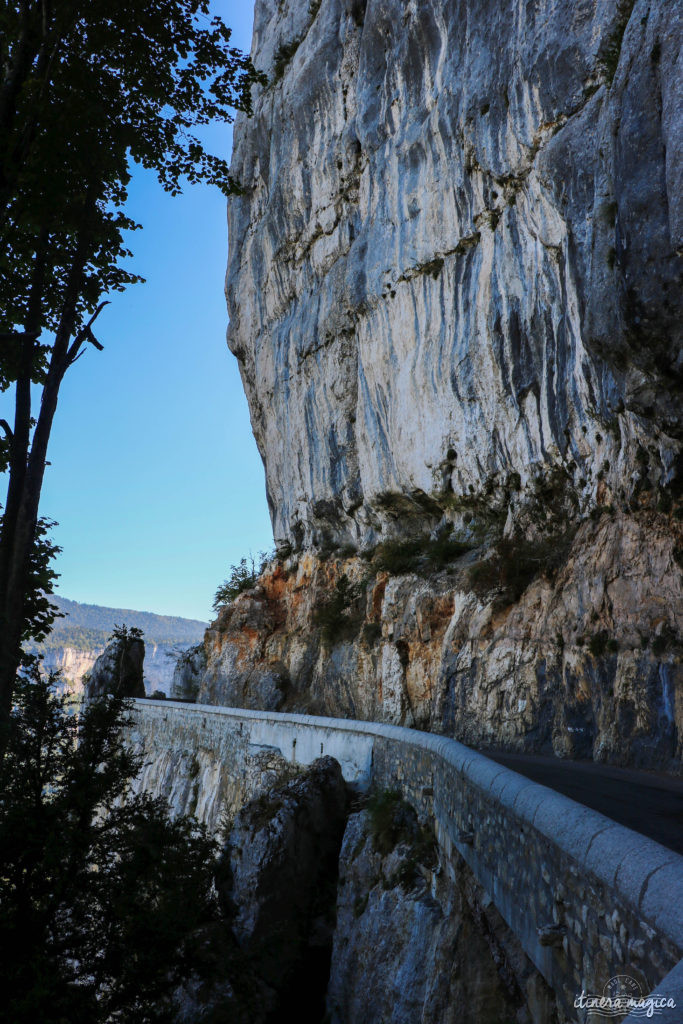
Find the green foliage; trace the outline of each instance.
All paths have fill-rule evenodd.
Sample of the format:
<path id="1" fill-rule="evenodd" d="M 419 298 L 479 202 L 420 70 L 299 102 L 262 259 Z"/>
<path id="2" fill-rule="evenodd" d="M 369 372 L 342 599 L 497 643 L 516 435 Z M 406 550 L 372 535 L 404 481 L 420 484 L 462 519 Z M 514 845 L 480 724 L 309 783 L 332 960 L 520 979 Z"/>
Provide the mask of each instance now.
<path id="1" fill-rule="evenodd" d="M 111 640 L 118 640 L 127 644 L 134 640 L 142 640 L 144 636 L 143 630 L 135 626 L 131 627 L 124 625 L 115 625 L 112 632 Z"/>
<path id="2" fill-rule="evenodd" d="M 422 540 L 408 540 L 404 541 L 390 540 L 378 545 L 373 554 L 372 564 L 374 571 L 384 571 L 394 575 L 402 575 L 413 571 L 419 563 L 423 544 Z"/>
<path id="3" fill-rule="evenodd" d="M 288 43 L 281 43 L 276 51 L 271 82 L 275 85 L 283 76 L 286 68 L 297 51 L 304 37 L 298 37 Z"/>
<path id="4" fill-rule="evenodd" d="M 337 642 L 349 638 L 357 633 L 362 619 L 362 612 L 358 605 L 363 593 L 362 586 L 352 584 L 346 575 L 342 574 L 336 582 L 333 595 L 314 610 L 313 617 L 314 624 L 321 628 L 321 633 L 324 643 L 330 646 Z"/>
<path id="5" fill-rule="evenodd" d="M 474 547 L 471 541 L 462 541 L 446 534 L 432 540 L 428 535 L 419 538 L 403 541 L 396 540 L 383 542 L 375 549 L 372 560 L 372 566 L 375 571 L 385 571 L 393 575 L 400 575 L 412 572 L 427 573 L 447 567 Z"/>
<path id="6" fill-rule="evenodd" d="M 436 257 L 431 260 L 420 265 L 416 269 L 416 273 L 431 276 L 434 280 L 438 279 L 444 265 L 444 259 L 441 257 Z"/>
<path id="7" fill-rule="evenodd" d="M 29 569 L 24 601 L 24 628 L 21 641 L 26 645 L 29 641 L 40 642 L 46 638 L 56 618 L 62 615 L 55 603 L 50 600 L 54 583 L 59 575 L 53 568 L 52 562 L 62 549 L 51 541 L 49 535 L 50 531 L 56 524 L 50 520 L 41 517 L 36 526 L 35 537 L 29 560 Z"/>
<path id="8" fill-rule="evenodd" d="M 613 653 L 618 652 L 618 642 L 613 638 L 611 638 L 606 630 L 602 630 L 592 636 L 588 642 L 588 648 L 591 654 L 595 657 L 602 657 L 606 652 Z"/>
<path id="9" fill-rule="evenodd" d="M 208 0 L 172 0 L 162 5 L 144 5 L 128 0 L 111 4 L 102 0 L 73 0 L 59 5 L 6 5 L 0 15 L 3 75 L 0 90 L 11 106 L 2 122 L 3 148 L 0 160 L 0 234 L 3 244 L 2 330 L 27 323 L 36 257 L 46 260 L 39 327 L 58 331 L 74 268 L 78 267 L 78 295 L 75 301 L 76 325 L 96 310 L 101 294 L 140 280 L 139 276 L 122 268 L 120 261 L 129 254 L 123 233 L 137 227 L 121 210 L 125 204 L 132 160 L 155 172 L 163 188 L 176 195 L 184 182 L 209 182 L 227 193 L 236 190 L 226 160 L 207 151 L 197 135 L 208 122 L 231 122 L 233 108 L 250 110 L 250 87 L 255 80 L 264 81 L 244 55 L 230 46 L 230 31 L 220 18 L 209 18 Z M 42 380 L 50 345 L 35 353 L 33 377 Z M 2 362 L 15 378 L 21 358 L 21 343 Z"/>
<path id="10" fill-rule="evenodd" d="M 659 634 L 652 638 L 650 645 L 653 654 L 657 657 L 661 657 L 670 646 L 680 642 L 674 629 L 668 624 L 664 626 Z"/>
<path id="11" fill-rule="evenodd" d="M 375 850 L 385 857 L 400 843 L 407 844 L 409 848 L 406 856 L 395 876 L 389 880 L 389 886 L 398 885 L 408 888 L 413 885 L 418 865 L 432 866 L 436 859 L 436 845 L 433 833 L 427 826 L 419 824 L 414 808 L 402 798 L 401 792 L 395 790 L 383 790 L 372 793 L 367 804 L 371 836 Z"/>
<path id="12" fill-rule="evenodd" d="M 44 680 L 36 668 L 18 683 L 7 748 L 0 770 L 0 845 L 3 850 L 3 869 L 0 875 L 0 975 L 6 1019 L 14 1024 L 84 1024 L 169 1021 L 173 990 L 190 977 L 207 978 L 222 970 L 210 947 L 221 917 L 213 884 L 216 848 L 203 827 L 188 817 L 171 817 L 164 800 L 130 794 L 129 787 L 142 762 L 124 743 L 122 733 L 128 706 L 119 697 L 89 703 L 80 714 L 72 714 L 66 699 L 52 693 L 53 677 Z"/>
<path id="13" fill-rule="evenodd" d="M 238 564 L 231 565 L 228 577 L 223 582 L 217 590 L 214 598 L 213 607 L 215 611 L 232 601 L 240 594 L 254 587 L 259 575 L 254 558 L 250 555 L 249 560 L 242 558 Z"/>
<path id="14" fill-rule="evenodd" d="M 499 590 L 499 601 L 516 602 L 536 577 L 542 575 L 552 577 L 565 562 L 575 533 L 571 528 L 566 531 L 537 540 L 531 541 L 519 536 L 500 538 L 493 546 L 488 556 L 471 567 L 468 573 L 470 585 L 479 598 L 484 598 L 493 590 Z"/>
<path id="15" fill-rule="evenodd" d="M 232 121 L 234 109 L 251 112 L 251 84 L 266 81 L 246 56 L 230 46 L 230 31 L 220 18 L 211 17 L 209 0 L 167 0 L 163 3 L 141 4 L 136 0 L 67 0 L 57 3 L 24 2 L 0 6 L 0 382 L 0 393 L 15 385 L 15 424 L 0 422 L 5 438 L 0 449 L 0 467 L 10 468 L 0 542 L 0 719 L 8 715 L 24 629 L 21 602 L 13 598 L 30 590 L 30 562 L 50 435 L 64 376 L 90 344 L 101 350 L 92 326 L 108 300 L 104 297 L 142 279 L 125 264 L 130 252 L 126 235 L 139 227 L 125 212 L 132 167 L 135 163 L 154 173 L 164 190 L 177 195 L 185 182 L 217 185 L 226 195 L 239 191 L 226 160 L 206 150 L 200 136 L 208 123 Z M 37 417 L 32 416 L 32 385 L 42 389 Z"/>
<path id="16" fill-rule="evenodd" d="M 375 849 L 383 855 L 387 855 L 406 834 L 406 823 L 404 819 L 404 803 L 400 791 L 385 789 L 372 793 L 368 801 L 367 807 L 370 823 L 370 831 Z"/>
<path id="17" fill-rule="evenodd" d="M 613 32 L 607 40 L 599 55 L 599 64 L 605 76 L 607 84 L 611 86 L 618 66 L 624 34 L 632 12 L 635 0 L 621 0 Z"/>
<path id="18" fill-rule="evenodd" d="M 614 515 L 614 507 L 611 505 L 597 505 L 592 508 L 589 513 L 590 519 L 594 522 L 599 521 L 604 514 Z"/>
<path id="19" fill-rule="evenodd" d="M 362 635 L 362 639 L 368 646 L 372 646 L 380 640 L 382 635 L 382 626 L 381 622 L 368 622 L 363 626 Z"/>

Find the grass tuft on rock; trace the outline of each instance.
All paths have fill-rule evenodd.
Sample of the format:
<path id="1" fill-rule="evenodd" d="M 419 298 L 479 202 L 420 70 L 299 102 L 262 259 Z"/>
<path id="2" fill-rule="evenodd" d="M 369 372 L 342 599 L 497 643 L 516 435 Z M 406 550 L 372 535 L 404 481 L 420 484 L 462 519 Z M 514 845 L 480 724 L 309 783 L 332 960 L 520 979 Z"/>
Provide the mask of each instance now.
<path id="1" fill-rule="evenodd" d="M 473 548 L 473 543 L 460 540 L 448 535 L 433 539 L 429 536 L 400 541 L 396 540 L 385 541 L 377 546 L 372 556 L 372 567 L 375 572 L 385 571 L 392 575 L 401 575 L 411 573 L 427 573 L 446 568 Z"/>

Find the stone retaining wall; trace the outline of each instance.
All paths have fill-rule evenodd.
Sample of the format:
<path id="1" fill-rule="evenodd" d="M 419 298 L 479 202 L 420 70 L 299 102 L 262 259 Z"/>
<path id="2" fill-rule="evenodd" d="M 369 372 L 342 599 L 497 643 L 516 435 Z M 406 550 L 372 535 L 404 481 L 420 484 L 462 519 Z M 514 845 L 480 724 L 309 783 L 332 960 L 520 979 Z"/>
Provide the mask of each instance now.
<path id="1" fill-rule="evenodd" d="M 141 784 L 152 792 L 167 794 L 180 760 L 202 755 L 204 767 L 194 778 L 194 805 L 199 816 L 210 822 L 216 814 L 217 793 L 228 777 L 245 788 L 243 765 L 250 751 L 275 747 L 291 762 L 308 764 L 324 753 L 339 759 L 346 780 L 360 787 L 398 788 L 425 818 L 432 819 L 448 870 L 456 871 L 457 853 L 465 860 L 558 998 L 569 1018 L 579 1022 L 605 1020 L 573 1005 L 580 993 L 600 997 L 611 978 L 627 974 L 645 994 L 655 989 L 675 1004 L 653 1018 L 671 1024 L 683 1020 L 683 974 L 679 962 L 683 956 L 683 858 L 664 847 L 448 738 L 389 725 L 208 706 L 137 700 L 134 712 L 136 742 L 144 741 L 151 759 Z"/>

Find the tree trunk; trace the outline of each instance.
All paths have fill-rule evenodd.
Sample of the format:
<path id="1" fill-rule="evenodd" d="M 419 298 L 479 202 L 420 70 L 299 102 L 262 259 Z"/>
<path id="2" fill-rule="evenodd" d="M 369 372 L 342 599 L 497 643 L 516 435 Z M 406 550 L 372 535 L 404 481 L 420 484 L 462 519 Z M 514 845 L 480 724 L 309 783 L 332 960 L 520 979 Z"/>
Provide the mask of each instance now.
<path id="1" fill-rule="evenodd" d="M 43 386 L 40 409 L 29 453 L 30 413 L 30 370 L 28 381 L 23 377 L 17 380 L 15 432 L 8 490 L 8 497 L 0 540 L 0 754 L 4 749 L 15 681 L 22 655 L 21 645 L 25 627 L 25 599 L 29 581 L 30 559 L 35 541 L 41 491 L 44 475 L 48 445 L 62 380 L 74 357 L 73 349 L 69 351 L 69 342 L 76 325 L 76 308 L 82 285 L 89 234 L 85 228 L 79 236 L 66 288 L 60 321 L 53 346 L 47 378 Z M 42 259 L 39 253 L 35 279 L 36 315 L 37 319 L 43 283 L 41 265 Z M 30 341 L 32 354 L 34 342 Z"/>

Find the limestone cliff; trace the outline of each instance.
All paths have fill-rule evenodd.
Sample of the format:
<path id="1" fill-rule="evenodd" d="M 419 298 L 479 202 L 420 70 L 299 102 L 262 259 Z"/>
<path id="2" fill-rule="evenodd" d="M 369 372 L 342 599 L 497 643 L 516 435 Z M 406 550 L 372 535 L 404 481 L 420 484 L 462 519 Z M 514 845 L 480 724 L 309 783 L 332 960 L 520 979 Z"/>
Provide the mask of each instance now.
<path id="1" fill-rule="evenodd" d="M 562 1020 L 553 995 L 459 857 L 452 865 L 434 846 L 428 829 L 419 827 L 411 807 L 391 800 L 392 792 L 374 795 L 374 815 L 365 810 L 350 817 L 344 836 L 339 863 L 336 924 L 327 997 L 330 1024 L 414 1024 L 529 1024 L 533 1021 L 554 1024 Z M 393 821 L 387 820 L 387 808 L 393 811 Z"/>
<path id="2" fill-rule="evenodd" d="M 683 433 L 680 280 L 683 118 L 676 102 L 682 14 L 674 1 L 520 1 L 256 0 L 253 57 L 271 80 L 256 96 L 254 117 L 237 124 L 232 170 L 245 192 L 230 202 L 229 343 L 239 362 L 265 472 L 279 560 L 252 590 L 222 612 L 204 641 L 207 664 L 197 679 L 200 700 L 378 718 L 443 731 L 469 742 L 675 768 L 683 722 L 681 682 Z"/>
<path id="3" fill-rule="evenodd" d="M 565 561 L 555 572 L 540 572 L 515 601 L 501 587 L 479 597 L 471 582 L 479 566 L 489 564 L 476 549 L 436 572 L 428 567 L 394 575 L 358 557 L 321 559 L 311 554 L 272 566 L 255 588 L 224 609 L 206 636 L 207 668 L 200 680 L 199 702 L 356 717 L 410 725 L 450 735 L 472 745 L 546 752 L 649 767 L 677 767 L 683 730 L 680 647 L 683 583 L 667 516 L 644 512 L 588 518 L 579 528 Z M 337 584 L 341 577 L 351 581 L 349 598 L 339 602 Z"/>
<path id="4" fill-rule="evenodd" d="M 137 630 L 128 631 L 125 627 L 118 630 L 103 652 L 96 660 L 84 687 L 83 694 L 86 699 L 95 699 L 111 694 L 121 697 L 144 697 L 143 665 L 145 656 L 145 644 Z"/>
<path id="5" fill-rule="evenodd" d="M 44 670 L 61 673 L 57 686 L 62 691 L 69 691 L 78 695 L 83 693 L 87 677 L 99 656 L 103 653 L 106 642 L 102 646 L 90 648 L 66 646 L 52 646 L 40 652 Z M 148 694 L 158 691 L 168 694 L 172 689 L 176 663 L 180 659 L 184 665 L 187 656 L 186 645 L 178 644 L 159 644 L 146 640 L 145 649 L 144 676 L 145 688 Z"/>
<path id="6" fill-rule="evenodd" d="M 643 487 L 680 490 L 682 352 L 679 253 L 683 241 L 682 122 L 678 90 L 682 10 L 675 0 L 596 0 L 523 3 L 518 0 L 319 0 L 256 0 L 253 57 L 272 81 L 257 97 L 254 117 L 237 125 L 232 170 L 246 190 L 229 204 L 229 344 L 238 358 L 265 467 L 276 542 L 350 541 L 364 545 L 419 521 L 435 525 L 459 496 L 486 493 L 518 473 L 522 486 L 561 465 L 580 504 L 626 500 Z"/>

